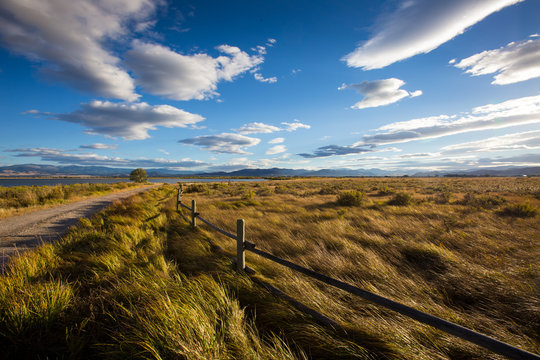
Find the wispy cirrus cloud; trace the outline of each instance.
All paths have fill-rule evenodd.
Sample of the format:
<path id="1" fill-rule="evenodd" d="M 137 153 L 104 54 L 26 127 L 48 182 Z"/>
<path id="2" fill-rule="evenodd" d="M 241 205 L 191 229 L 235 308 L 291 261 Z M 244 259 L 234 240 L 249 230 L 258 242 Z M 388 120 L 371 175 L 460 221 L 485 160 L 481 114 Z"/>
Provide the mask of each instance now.
<path id="1" fill-rule="evenodd" d="M 270 125 L 264 123 L 258 122 L 252 122 L 254 123 L 249 123 L 244 125 L 238 129 L 233 130 L 239 133 L 246 135 L 246 134 L 265 133 L 269 133 L 276 132 L 282 130 L 282 129 L 276 126 Z"/>
<path id="2" fill-rule="evenodd" d="M 373 149 L 369 147 L 346 146 L 332 145 L 328 145 L 326 146 L 320 147 L 312 153 L 301 153 L 297 155 L 307 158 L 318 158 L 334 156 L 339 155 L 344 155 L 359 154 L 373 151 Z"/>
<path id="3" fill-rule="evenodd" d="M 143 102 L 139 103 L 117 103 L 106 101 L 95 101 L 82 105 L 80 109 L 70 113 L 60 114 L 42 113 L 30 112 L 34 114 L 45 116 L 52 119 L 70 122 L 80 124 L 88 128 L 87 133 L 96 134 L 101 134 L 114 137 L 121 137 L 126 140 L 142 140 L 150 137 L 148 131 L 155 130 L 158 126 L 168 128 L 179 127 L 184 128 L 204 120 L 202 116 L 184 111 L 169 105 L 157 105 L 153 106 Z"/>
<path id="4" fill-rule="evenodd" d="M 299 129 L 310 129 L 311 127 L 310 125 L 302 123 L 297 119 L 294 119 L 293 122 L 289 123 L 290 122 L 281 122 L 281 125 L 284 125 L 283 130 L 290 132 L 295 131 Z"/>
<path id="5" fill-rule="evenodd" d="M 540 123 L 540 95 L 513 99 L 498 103 L 474 107 L 471 112 L 458 115 L 441 115 L 391 123 L 374 130 L 375 134 L 366 134 L 362 136 L 361 140 L 351 145 L 342 146 L 338 145 L 329 145 L 320 147 L 312 153 L 305 153 L 297 154 L 305 158 L 316 158 L 340 155 L 359 154 L 367 152 L 392 151 L 399 151 L 395 148 L 377 149 L 382 145 L 408 142 L 442 137 L 462 133 L 504 128 L 528 124 Z M 530 144 L 534 143 L 534 139 L 530 139 L 524 142 L 530 141 Z M 530 135 L 524 135 L 524 139 Z"/>
<path id="6" fill-rule="evenodd" d="M 450 145 L 441 148 L 441 153 L 445 154 L 460 153 L 492 152 L 499 151 L 524 150 L 540 150 L 540 130 L 523 132 L 522 132 L 487 138 L 482 140 Z"/>
<path id="7" fill-rule="evenodd" d="M 126 64 L 135 74 L 137 84 L 150 93 L 176 100 L 207 99 L 219 95 L 217 88 L 219 81 L 232 81 L 238 76 L 251 70 L 259 70 L 258 66 L 264 62 L 264 55 L 258 52 L 252 56 L 236 47 L 228 45 L 222 45 L 215 47 L 222 55 L 214 57 L 204 53 L 185 55 L 177 52 L 168 47 L 162 45 L 135 40 L 130 51 L 126 55 Z M 273 78 L 265 79 L 258 72 L 254 73 L 260 77 L 257 81 L 273 82 Z"/>
<path id="8" fill-rule="evenodd" d="M 280 153 L 283 153 L 287 151 L 287 147 L 284 145 L 275 145 L 266 151 L 266 155 L 272 155 Z"/>
<path id="9" fill-rule="evenodd" d="M 491 74 L 495 74 L 492 84 L 501 85 L 511 84 L 535 78 L 540 77 L 540 39 L 533 38 L 519 42 L 512 42 L 501 48 L 482 52 L 471 56 L 455 63 L 454 66 L 463 70 L 472 76 L 477 76 Z"/>
<path id="10" fill-rule="evenodd" d="M 277 137 L 277 138 L 272 139 L 267 142 L 270 144 L 277 144 L 282 143 L 286 140 L 285 139 L 281 137 Z"/>
<path id="11" fill-rule="evenodd" d="M 232 133 L 222 133 L 217 135 L 209 135 L 199 136 L 178 141 L 179 143 L 195 145 L 215 153 L 244 154 L 250 154 L 243 149 L 259 144 L 260 139 Z"/>
<path id="12" fill-rule="evenodd" d="M 85 149 L 98 149 L 102 150 L 109 149 L 116 149 L 117 147 L 117 145 L 112 145 L 100 143 L 93 143 L 95 144 L 84 145 L 80 145 L 80 148 Z"/>
<path id="13" fill-rule="evenodd" d="M 177 160 L 159 159 L 128 159 L 117 157 L 112 157 L 90 153 L 71 153 L 65 150 L 60 149 L 42 148 L 21 148 L 5 150 L 5 152 L 15 153 L 15 157 L 39 157 L 41 161 L 52 162 L 59 164 L 70 164 L 79 165 L 131 167 L 156 167 L 179 168 L 189 168 L 207 165 L 207 163 L 201 161 L 188 159 Z"/>
<path id="14" fill-rule="evenodd" d="M 296 119 L 292 122 L 281 122 L 282 127 L 267 124 L 259 122 L 256 122 L 245 124 L 238 129 L 232 129 L 241 134 L 269 133 L 281 131 L 285 131 L 290 132 L 295 131 L 299 129 L 310 129 L 312 126 L 302 123 Z"/>
<path id="15" fill-rule="evenodd" d="M 344 84 L 337 89 L 339 90 L 352 89 L 360 94 L 365 95 L 363 99 L 352 106 L 350 108 L 360 109 L 383 106 L 391 104 L 407 97 L 416 97 L 422 95 L 422 91 L 418 90 L 411 92 L 399 88 L 406 84 L 404 81 L 396 78 L 390 78 L 381 80 L 367 81 L 357 84 Z"/>
<path id="16" fill-rule="evenodd" d="M 362 136 L 362 140 L 352 146 L 377 145 L 399 143 L 434 138 L 475 131 L 503 128 L 540 122 L 540 95 L 508 100 L 500 103 L 484 105 L 474 108 L 471 113 L 463 115 L 443 115 L 392 123 L 377 129 L 375 134 Z"/>
<path id="17" fill-rule="evenodd" d="M 343 58 L 349 67 L 358 67 L 364 70 L 379 69 L 401 60 L 406 59 L 418 54 L 431 52 L 442 44 L 463 33 L 466 29 L 480 21 L 489 15 L 506 7 L 517 3 L 522 0 L 479 0 L 475 1 L 465 0 L 442 1 L 426 0 L 403 0 L 394 12 L 380 17 L 375 27 L 373 36 Z"/>
<path id="18" fill-rule="evenodd" d="M 135 0 L 88 1 L 80 0 L 63 1 L 20 0 L 2 0 L 0 4 L 0 41 L 7 48 L 40 64 L 40 69 L 44 74 L 80 90 L 101 96 L 133 101 L 140 97 L 135 92 L 135 85 L 133 79 L 122 66 L 120 58 L 107 47 L 108 42 L 123 41 L 129 31 L 129 27 L 146 21 L 154 14 L 156 7 L 162 1 Z"/>

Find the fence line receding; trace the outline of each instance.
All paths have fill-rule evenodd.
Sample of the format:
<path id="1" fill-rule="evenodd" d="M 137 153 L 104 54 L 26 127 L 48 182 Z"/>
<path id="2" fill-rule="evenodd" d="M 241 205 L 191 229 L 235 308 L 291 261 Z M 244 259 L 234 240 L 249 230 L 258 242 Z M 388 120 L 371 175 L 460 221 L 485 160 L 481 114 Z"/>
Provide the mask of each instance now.
<path id="1" fill-rule="evenodd" d="M 197 227 L 197 218 L 213 229 L 237 242 L 237 268 L 240 272 L 246 269 L 245 252 L 248 251 L 332 286 L 358 296 L 364 299 L 386 308 L 455 336 L 512 359 L 522 360 L 540 360 L 540 356 L 495 339 L 454 323 L 426 313 L 392 300 L 314 271 L 256 248 L 256 244 L 246 241 L 245 236 L 245 222 L 242 218 L 237 220 L 237 235 L 224 230 L 207 220 L 201 217 L 197 211 L 196 200 L 192 199 L 192 206 L 190 207 L 182 203 L 183 188 L 181 183 L 178 191 L 176 208 L 181 216 L 193 227 Z M 181 212 L 182 207 L 191 212 L 191 221 Z"/>

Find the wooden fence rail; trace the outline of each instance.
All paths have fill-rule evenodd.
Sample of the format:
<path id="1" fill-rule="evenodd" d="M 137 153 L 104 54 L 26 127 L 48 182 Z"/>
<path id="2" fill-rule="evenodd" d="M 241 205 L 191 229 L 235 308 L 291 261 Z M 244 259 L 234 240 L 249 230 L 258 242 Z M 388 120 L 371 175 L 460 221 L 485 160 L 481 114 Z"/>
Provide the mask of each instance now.
<path id="1" fill-rule="evenodd" d="M 237 242 L 237 268 L 240 272 L 246 269 L 245 258 L 245 251 L 249 251 L 269 260 L 275 262 L 308 276 L 384 307 L 450 334 L 512 359 L 521 360 L 540 360 L 540 356 L 513 346 L 472 330 L 451 322 L 426 313 L 384 297 L 314 271 L 256 248 L 256 245 L 245 240 L 245 223 L 243 219 L 237 219 L 237 235 L 222 229 L 203 218 L 196 211 L 196 201 L 192 199 L 192 207 L 189 207 L 181 202 L 183 190 L 181 184 L 178 193 L 176 208 L 182 216 L 193 228 L 197 226 L 196 220 L 197 218 L 210 227 Z M 191 221 L 180 212 L 182 207 L 191 212 Z"/>

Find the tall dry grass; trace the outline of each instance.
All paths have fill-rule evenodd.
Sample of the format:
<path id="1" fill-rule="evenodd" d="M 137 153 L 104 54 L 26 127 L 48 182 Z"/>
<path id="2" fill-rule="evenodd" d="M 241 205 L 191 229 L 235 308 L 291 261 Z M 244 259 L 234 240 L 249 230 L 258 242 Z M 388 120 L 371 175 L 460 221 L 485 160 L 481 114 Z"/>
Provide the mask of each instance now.
<path id="1" fill-rule="evenodd" d="M 262 249 L 297 263 L 432 314 L 471 328 L 532 352 L 540 353 L 540 223 L 535 211 L 540 204 L 540 178 L 396 179 L 335 179 L 275 181 L 246 184 L 215 184 L 184 195 L 186 203 L 196 198 L 200 215 L 233 233 L 236 218 L 245 218 L 247 239 Z M 487 358 L 496 360 L 501 357 L 444 333 L 297 274 L 276 264 L 247 253 L 247 263 L 258 270 L 266 280 L 310 306 L 360 332 L 382 340 L 389 346 L 398 349 L 401 357 L 419 359 Z M 339 206 L 340 194 L 364 193 L 362 202 L 353 206 Z M 204 236 L 209 236 L 232 254 L 236 251 L 233 241 L 209 230 Z M 515 204 L 528 204 L 525 210 Z M 525 211 L 532 216 L 518 216 Z"/>
<path id="2" fill-rule="evenodd" d="M 0 187 L 0 218 L 6 217 L 21 213 L 78 200 L 94 196 L 98 196 L 134 187 L 140 186 L 141 184 L 121 182 L 112 184 L 92 184 L 86 183 L 65 185 L 43 186 L 30 186 Z"/>
<path id="3" fill-rule="evenodd" d="M 296 359 L 305 357 L 299 349 L 293 351 L 281 338 L 271 333 L 262 337 L 228 288 L 218 278 L 203 274 L 191 278 L 183 274 L 166 258 L 168 217 L 173 214 L 171 203 L 165 208 L 166 199 L 173 197 L 172 187 L 164 187 L 118 203 L 89 220 L 84 219 L 61 240 L 24 253 L 12 260 L 0 278 L 0 346 L 3 358 L 62 358 L 89 359 L 93 358 L 198 359 Z"/>

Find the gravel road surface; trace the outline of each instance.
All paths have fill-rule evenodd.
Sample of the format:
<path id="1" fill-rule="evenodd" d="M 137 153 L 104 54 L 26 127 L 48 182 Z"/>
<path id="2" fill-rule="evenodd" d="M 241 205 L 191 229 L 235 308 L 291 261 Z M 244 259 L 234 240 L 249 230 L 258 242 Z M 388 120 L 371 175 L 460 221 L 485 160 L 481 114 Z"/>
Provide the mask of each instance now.
<path id="1" fill-rule="evenodd" d="M 0 267 L 7 263 L 10 257 L 22 251 L 33 248 L 44 242 L 51 242 L 58 239 L 65 234 L 69 227 L 77 223 L 79 218 L 88 217 L 101 210 L 115 201 L 149 189 L 158 185 L 156 185 L 133 189 L 67 204 L 16 216 L 0 219 Z"/>

